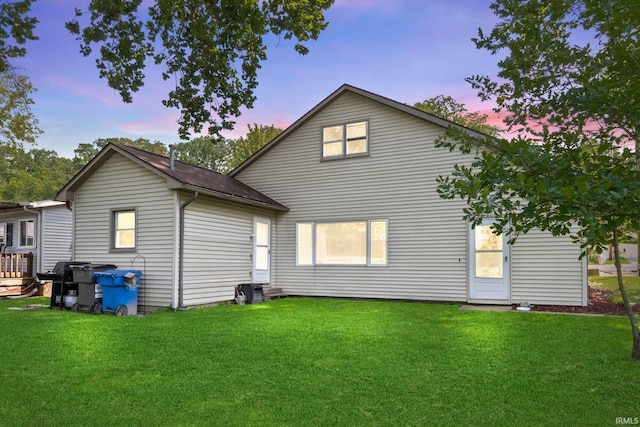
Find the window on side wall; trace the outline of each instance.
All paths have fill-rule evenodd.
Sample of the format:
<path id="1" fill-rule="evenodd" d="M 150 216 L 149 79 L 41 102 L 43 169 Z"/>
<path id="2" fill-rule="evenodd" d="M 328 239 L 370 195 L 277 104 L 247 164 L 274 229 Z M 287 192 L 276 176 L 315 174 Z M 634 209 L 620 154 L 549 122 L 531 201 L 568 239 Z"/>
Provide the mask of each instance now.
<path id="1" fill-rule="evenodd" d="M 135 209 L 127 209 L 123 210 L 112 210 L 111 226 L 111 249 L 116 250 L 136 250 L 136 223 L 137 217 Z"/>
<path id="2" fill-rule="evenodd" d="M 361 221 L 324 223 L 296 223 L 296 266 L 333 265 L 386 266 L 388 262 L 387 251 L 387 220 L 365 220 Z"/>
<path id="3" fill-rule="evenodd" d="M 4 233 L 4 239 L 3 243 L 8 247 L 14 246 L 13 245 L 13 229 L 14 231 L 13 223 L 7 223 L 1 225 L 2 229 Z"/>
<path id="4" fill-rule="evenodd" d="M 368 121 L 361 121 L 359 122 L 349 123 L 333 126 L 323 127 L 322 132 L 323 143 L 322 152 L 322 159 L 336 159 L 355 156 L 359 156 L 368 154 Z"/>
<path id="5" fill-rule="evenodd" d="M 19 246 L 24 247 L 31 247 L 35 245 L 35 227 L 34 220 L 19 220 Z"/>

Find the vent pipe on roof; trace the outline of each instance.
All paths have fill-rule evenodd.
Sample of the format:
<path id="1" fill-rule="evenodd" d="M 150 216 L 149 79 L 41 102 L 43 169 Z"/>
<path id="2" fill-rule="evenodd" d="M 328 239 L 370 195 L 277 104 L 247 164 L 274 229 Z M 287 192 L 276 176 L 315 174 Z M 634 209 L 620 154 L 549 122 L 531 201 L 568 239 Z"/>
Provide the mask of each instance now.
<path id="1" fill-rule="evenodd" d="M 170 144 L 169 146 L 170 154 L 169 161 L 169 165 L 171 170 L 175 170 L 175 148 L 176 148 L 175 144 Z"/>

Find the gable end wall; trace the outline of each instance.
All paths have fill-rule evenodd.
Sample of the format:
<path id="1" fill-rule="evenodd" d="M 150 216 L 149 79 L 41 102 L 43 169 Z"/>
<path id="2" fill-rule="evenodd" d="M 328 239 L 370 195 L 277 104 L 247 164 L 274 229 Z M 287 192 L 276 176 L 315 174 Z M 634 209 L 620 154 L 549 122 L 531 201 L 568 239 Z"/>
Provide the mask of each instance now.
<path id="1" fill-rule="evenodd" d="M 237 178 L 289 207 L 290 212 L 277 215 L 278 250 L 276 282 L 287 292 L 296 295 L 448 301 L 468 301 L 468 227 L 462 218 L 463 200 L 442 200 L 437 193 L 437 176 L 451 173 L 454 164 L 470 164 L 472 157 L 434 147 L 434 141 L 445 129 L 354 94 L 346 92 L 239 174 Z M 582 305 L 586 282 L 581 273 L 584 264 L 577 261 L 579 250 L 570 241 L 534 233 L 531 237 L 523 236 L 513 249 L 512 282 L 512 299 L 527 298 L 527 302 Z M 296 222 L 344 221 L 388 218 L 388 267 L 318 266 L 295 266 Z M 369 157 L 321 161 L 321 127 L 365 119 L 369 121 Z M 539 253 L 545 251 L 548 244 L 563 254 L 543 267 Z M 530 275 L 532 267 L 540 272 L 534 281 Z M 571 268 L 567 270 L 565 262 L 571 263 Z"/>
<path id="2" fill-rule="evenodd" d="M 155 307 L 171 307 L 173 297 L 172 288 L 175 268 L 174 257 L 174 228 L 177 216 L 175 205 L 175 192 L 166 188 L 166 181 L 154 173 L 119 154 L 114 154 L 77 189 L 73 205 L 75 226 L 74 245 L 74 260 L 98 263 L 115 264 L 121 269 L 145 270 L 139 292 L 139 305 Z M 127 209 L 134 207 L 137 211 L 137 251 L 117 252 L 110 251 L 110 218 L 112 209 Z M 132 263 L 133 258 L 139 255 L 142 256 Z"/>

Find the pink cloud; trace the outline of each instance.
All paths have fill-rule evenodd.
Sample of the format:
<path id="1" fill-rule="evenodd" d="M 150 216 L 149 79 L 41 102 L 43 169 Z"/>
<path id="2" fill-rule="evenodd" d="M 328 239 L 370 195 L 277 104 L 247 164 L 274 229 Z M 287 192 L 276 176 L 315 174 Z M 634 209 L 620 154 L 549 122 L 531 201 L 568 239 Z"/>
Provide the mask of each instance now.
<path id="1" fill-rule="evenodd" d="M 223 136 L 227 138 L 236 139 L 245 136 L 248 130 L 248 126 L 255 124 L 266 126 L 272 125 L 276 127 L 284 130 L 292 124 L 292 121 L 284 118 L 279 115 L 276 116 L 272 115 L 259 116 L 249 113 L 243 113 L 240 117 L 236 119 L 236 124 L 233 130 L 222 132 Z"/>
<path id="2" fill-rule="evenodd" d="M 72 79 L 58 75 L 51 75 L 46 78 L 47 83 L 61 89 L 64 92 L 100 102 L 101 104 L 112 107 L 122 104 L 121 98 L 117 92 L 107 87 L 103 81 L 98 82 L 101 84 L 91 84 L 81 83 L 74 79 Z"/>
<path id="3" fill-rule="evenodd" d="M 128 123 L 120 123 L 116 125 L 119 130 L 134 135 L 163 135 L 177 137 L 177 133 L 178 125 L 176 116 L 165 116 L 163 117 L 147 120 L 127 122 Z"/>

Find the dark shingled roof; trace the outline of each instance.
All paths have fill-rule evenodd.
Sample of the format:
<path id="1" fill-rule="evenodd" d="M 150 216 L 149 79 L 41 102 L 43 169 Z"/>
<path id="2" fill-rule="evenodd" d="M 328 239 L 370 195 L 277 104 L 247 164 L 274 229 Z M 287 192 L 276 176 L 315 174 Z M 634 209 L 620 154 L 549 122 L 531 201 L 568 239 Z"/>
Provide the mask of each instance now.
<path id="1" fill-rule="evenodd" d="M 197 191 L 202 194 L 278 211 L 288 211 L 288 208 L 238 180 L 223 174 L 201 167 L 175 160 L 173 171 L 170 167 L 170 159 L 165 156 L 156 154 L 143 150 L 119 144 L 110 143 L 58 193 L 57 197 L 63 197 L 69 191 L 73 191 L 98 167 L 115 151 L 131 159 L 164 177 L 170 184 L 170 188 L 188 191 Z"/>
<path id="2" fill-rule="evenodd" d="M 170 167 L 169 158 L 164 156 L 127 146 L 118 144 L 112 144 L 129 153 L 163 174 L 168 176 L 183 184 L 201 189 L 206 193 L 213 192 L 220 195 L 226 195 L 231 197 L 259 203 L 278 210 L 288 210 L 285 206 L 247 185 L 236 179 L 220 173 L 205 168 L 175 160 L 173 171 Z"/>

